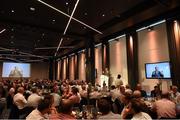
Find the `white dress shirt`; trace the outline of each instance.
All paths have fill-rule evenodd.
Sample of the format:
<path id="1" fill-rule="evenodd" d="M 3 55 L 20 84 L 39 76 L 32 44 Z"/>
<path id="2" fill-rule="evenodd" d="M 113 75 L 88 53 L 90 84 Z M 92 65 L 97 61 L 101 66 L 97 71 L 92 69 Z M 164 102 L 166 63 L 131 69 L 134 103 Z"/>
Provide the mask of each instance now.
<path id="1" fill-rule="evenodd" d="M 38 105 L 38 104 L 41 99 L 41 98 L 38 94 L 34 93 L 30 95 L 27 100 L 28 106 L 36 108 Z"/>
<path id="2" fill-rule="evenodd" d="M 60 96 L 59 94 L 55 93 L 51 93 L 51 94 L 54 98 L 53 106 L 55 107 L 59 106 L 61 97 Z"/>
<path id="3" fill-rule="evenodd" d="M 26 118 L 26 120 L 45 120 L 45 116 L 44 118 L 43 116 L 39 110 L 36 109 L 32 111 Z"/>
<path id="4" fill-rule="evenodd" d="M 140 113 L 135 114 L 131 120 L 152 120 L 152 119 L 148 114 L 144 112 L 140 112 Z"/>
<path id="5" fill-rule="evenodd" d="M 108 114 L 100 116 L 98 119 L 101 120 L 106 120 L 104 119 L 111 120 L 117 119 L 120 120 L 121 119 L 121 115 L 112 113 L 113 112 L 109 112 Z"/>
<path id="6" fill-rule="evenodd" d="M 113 102 L 119 97 L 121 96 L 120 91 L 116 89 L 114 89 L 110 91 L 110 95 Z"/>
<path id="7" fill-rule="evenodd" d="M 18 108 L 19 109 L 23 109 L 27 104 L 27 102 L 24 96 L 22 95 L 24 94 L 18 93 L 14 95 L 13 100 L 15 104 Z"/>

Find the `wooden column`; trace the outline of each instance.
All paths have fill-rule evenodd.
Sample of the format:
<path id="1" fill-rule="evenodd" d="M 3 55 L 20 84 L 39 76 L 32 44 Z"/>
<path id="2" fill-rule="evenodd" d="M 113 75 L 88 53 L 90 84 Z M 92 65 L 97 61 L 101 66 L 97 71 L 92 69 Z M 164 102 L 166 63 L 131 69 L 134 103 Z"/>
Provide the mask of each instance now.
<path id="1" fill-rule="evenodd" d="M 169 55 L 171 64 L 172 84 L 178 86 L 180 89 L 180 17 L 178 18 L 176 18 L 167 20 L 166 24 L 167 26 L 168 41 L 169 47 L 169 52 L 170 54 Z"/>
<path id="2" fill-rule="evenodd" d="M 69 79 L 69 58 L 70 60 L 69 55 L 66 59 L 66 79 Z"/>
<path id="3" fill-rule="evenodd" d="M 128 82 L 132 89 L 134 89 L 139 80 L 138 65 L 138 39 L 137 34 L 136 32 L 132 32 L 126 35 L 126 42 L 127 54 L 127 58 L 128 74 Z"/>
<path id="4" fill-rule="evenodd" d="M 79 79 L 78 75 L 79 73 L 79 62 L 78 53 L 76 53 L 74 57 L 76 58 L 74 58 L 75 72 L 75 80 Z"/>
<path id="5" fill-rule="evenodd" d="M 93 85 L 95 85 L 95 57 L 94 48 L 95 50 L 94 45 L 94 39 L 90 37 L 90 38 L 87 39 L 86 46 L 86 80 L 89 84 L 89 82 Z"/>
<path id="6" fill-rule="evenodd" d="M 103 74 L 107 72 L 108 70 L 109 72 L 109 69 L 110 67 L 109 68 L 110 64 L 109 66 L 110 62 L 110 56 L 109 58 L 110 54 L 109 47 L 109 42 L 103 42 L 102 45 L 102 68 Z"/>

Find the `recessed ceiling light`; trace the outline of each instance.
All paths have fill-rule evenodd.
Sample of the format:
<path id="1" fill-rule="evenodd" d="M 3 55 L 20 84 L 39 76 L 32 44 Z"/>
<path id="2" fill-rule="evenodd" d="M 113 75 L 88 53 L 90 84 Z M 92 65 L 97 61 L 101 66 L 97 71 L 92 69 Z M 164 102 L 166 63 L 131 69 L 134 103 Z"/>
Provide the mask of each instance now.
<path id="1" fill-rule="evenodd" d="M 105 14 L 102 14 L 102 17 L 105 17 Z"/>
<path id="2" fill-rule="evenodd" d="M 11 30 L 12 31 L 14 31 L 13 27 Z"/>
<path id="3" fill-rule="evenodd" d="M 15 38 L 13 37 L 15 36 L 11 36 L 11 39 Z"/>
<path id="4" fill-rule="evenodd" d="M 16 11 L 12 10 L 10 11 L 13 13 Z"/>
<path id="5" fill-rule="evenodd" d="M 35 11 L 35 8 L 34 7 L 30 7 L 31 12 L 32 11 Z"/>
<path id="6" fill-rule="evenodd" d="M 55 22 L 55 19 L 51 20 L 54 22 Z"/>
<path id="7" fill-rule="evenodd" d="M 66 2 L 66 6 L 67 5 L 70 3 Z"/>

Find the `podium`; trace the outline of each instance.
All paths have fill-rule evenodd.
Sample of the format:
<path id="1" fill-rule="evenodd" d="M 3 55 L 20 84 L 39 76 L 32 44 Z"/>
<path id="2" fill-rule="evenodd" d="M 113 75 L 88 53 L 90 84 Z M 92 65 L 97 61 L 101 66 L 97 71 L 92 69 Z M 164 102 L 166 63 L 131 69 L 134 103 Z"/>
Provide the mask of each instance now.
<path id="1" fill-rule="evenodd" d="M 103 87 L 103 83 L 105 83 L 108 88 L 109 86 L 109 77 L 106 75 L 101 75 L 100 78 L 100 86 Z"/>

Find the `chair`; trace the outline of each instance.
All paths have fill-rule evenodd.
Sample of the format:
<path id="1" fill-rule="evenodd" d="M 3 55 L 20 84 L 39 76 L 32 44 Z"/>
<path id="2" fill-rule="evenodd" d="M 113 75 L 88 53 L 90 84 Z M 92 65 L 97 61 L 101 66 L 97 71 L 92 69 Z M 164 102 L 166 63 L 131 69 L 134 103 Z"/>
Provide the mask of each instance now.
<path id="1" fill-rule="evenodd" d="M 14 104 L 12 104 L 10 113 L 9 118 L 10 119 L 19 119 L 19 111 L 18 107 Z"/>

